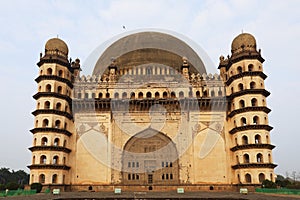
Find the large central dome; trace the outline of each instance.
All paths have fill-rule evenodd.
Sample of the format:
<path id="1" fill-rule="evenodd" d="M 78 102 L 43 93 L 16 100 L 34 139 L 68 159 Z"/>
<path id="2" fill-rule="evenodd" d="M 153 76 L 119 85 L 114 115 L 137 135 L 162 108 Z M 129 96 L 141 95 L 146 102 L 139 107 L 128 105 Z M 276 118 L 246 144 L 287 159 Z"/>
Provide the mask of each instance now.
<path id="1" fill-rule="evenodd" d="M 179 68 L 182 64 L 182 58 L 186 56 L 190 64 L 190 71 L 196 73 L 202 74 L 207 72 L 203 63 L 203 62 L 193 48 L 190 47 L 187 43 L 180 39 L 169 34 L 159 32 L 151 31 L 140 32 L 131 34 L 123 37 L 115 41 L 108 47 L 107 47 L 98 60 L 94 69 L 93 74 L 102 74 L 105 70 L 110 64 L 112 58 L 115 58 L 118 67 L 123 68 L 138 66 L 140 65 L 157 63 L 176 68 Z"/>

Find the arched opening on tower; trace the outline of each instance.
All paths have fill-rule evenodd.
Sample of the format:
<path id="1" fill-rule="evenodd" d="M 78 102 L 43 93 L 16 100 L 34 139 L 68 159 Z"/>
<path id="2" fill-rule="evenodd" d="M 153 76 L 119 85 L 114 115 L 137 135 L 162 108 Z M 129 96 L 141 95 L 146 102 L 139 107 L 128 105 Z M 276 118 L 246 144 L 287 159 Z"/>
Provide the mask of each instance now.
<path id="1" fill-rule="evenodd" d="M 130 185 L 156 185 L 175 184 L 179 183 L 179 170 L 178 155 L 176 147 L 173 141 L 165 134 L 151 128 L 148 128 L 143 131 L 131 137 L 125 145 L 122 157 L 122 179 L 123 184 Z"/>

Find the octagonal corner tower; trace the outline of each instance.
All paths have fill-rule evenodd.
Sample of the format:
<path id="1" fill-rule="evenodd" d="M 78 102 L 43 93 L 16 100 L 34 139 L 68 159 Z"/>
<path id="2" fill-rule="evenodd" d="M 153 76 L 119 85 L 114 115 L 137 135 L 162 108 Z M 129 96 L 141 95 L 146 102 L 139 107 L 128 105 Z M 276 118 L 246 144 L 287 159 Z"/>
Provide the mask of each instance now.
<path id="1" fill-rule="evenodd" d="M 32 131 L 34 138 L 33 146 L 29 149 L 34 153 L 31 168 L 31 182 L 39 182 L 55 187 L 68 188 L 72 190 L 112 190 L 116 185 L 123 190 L 173 190 L 181 186 L 187 190 L 230 189 L 242 185 L 251 189 L 266 179 L 274 180 L 274 165 L 272 159 L 272 146 L 270 140 L 270 132 L 272 127 L 268 125 L 268 114 L 270 110 L 266 104 L 266 97 L 270 94 L 264 87 L 265 76 L 262 66 L 264 60 L 256 49 L 256 40 L 251 34 L 242 34 L 235 38 L 232 44 L 232 55 L 225 59 L 221 55 L 219 67 L 220 74 L 206 74 L 207 58 L 192 42 L 179 35 L 155 30 L 144 30 L 125 34 L 114 38 L 105 44 L 97 57 L 92 75 L 80 75 L 80 60 L 68 61 L 68 46 L 62 41 L 54 39 L 47 43 L 45 54 L 39 63 L 40 75 L 36 80 L 40 89 L 34 97 L 37 101 L 37 110 L 33 112 L 36 118 L 35 127 Z"/>

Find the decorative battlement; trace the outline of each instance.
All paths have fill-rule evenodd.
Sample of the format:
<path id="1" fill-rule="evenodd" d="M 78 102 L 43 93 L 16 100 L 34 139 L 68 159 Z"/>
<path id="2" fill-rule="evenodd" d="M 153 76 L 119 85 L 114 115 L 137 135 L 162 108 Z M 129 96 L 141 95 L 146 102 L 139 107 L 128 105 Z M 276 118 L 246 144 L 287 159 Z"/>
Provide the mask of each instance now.
<path id="1" fill-rule="evenodd" d="M 133 80 L 127 79 L 120 79 L 120 77 L 128 75 L 129 76 L 135 78 L 135 77 L 140 78 L 149 77 L 149 79 L 153 78 L 156 80 L 161 77 L 163 81 L 170 82 L 176 82 L 176 78 L 180 78 L 181 81 L 182 75 L 178 73 L 175 74 L 168 74 L 164 75 L 158 74 L 137 74 L 139 75 L 133 74 L 125 74 L 123 75 L 117 74 L 118 79 L 119 77 L 120 82 L 117 83 L 123 83 L 130 82 Z M 84 83 L 88 84 L 89 83 L 100 84 L 104 84 L 111 83 L 112 81 L 109 76 L 110 75 L 104 74 L 102 75 L 91 75 L 93 76 L 87 75 L 88 76 L 83 75 L 80 77 L 78 76 L 75 80 L 76 83 Z M 189 75 L 189 81 L 192 83 L 204 81 L 221 81 L 221 78 L 219 74 L 204 74 L 200 75 L 199 73 L 197 74 L 193 73 Z M 169 77 L 174 77 L 173 79 Z"/>

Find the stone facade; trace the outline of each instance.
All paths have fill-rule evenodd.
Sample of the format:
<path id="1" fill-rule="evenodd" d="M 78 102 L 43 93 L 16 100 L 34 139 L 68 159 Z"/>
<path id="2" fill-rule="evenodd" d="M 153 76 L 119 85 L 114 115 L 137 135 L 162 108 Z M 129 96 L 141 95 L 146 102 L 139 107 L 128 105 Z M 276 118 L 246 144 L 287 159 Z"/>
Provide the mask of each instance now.
<path id="1" fill-rule="evenodd" d="M 272 127 L 268 125 L 268 114 L 271 110 L 267 107 L 266 100 L 270 93 L 265 88 L 264 81 L 267 77 L 263 71 L 261 52 L 256 50 L 256 40 L 251 34 L 243 33 L 236 37 L 232 44 L 232 55 L 225 58 L 221 56 L 219 65 L 220 75 L 207 75 L 203 60 L 193 49 L 180 39 L 164 33 L 154 32 L 141 32 L 124 37 L 115 42 L 102 53 L 96 65 L 92 76 L 80 76 L 80 60 L 68 61 L 68 47 L 62 40 L 55 38 L 48 41 L 45 47 L 45 54 L 40 56 L 39 67 L 39 74 L 36 80 L 38 84 L 38 92 L 34 96 L 38 106 L 32 114 L 36 117 L 33 132 L 32 161 L 30 167 L 30 183 L 37 182 L 56 187 L 62 186 L 71 190 L 93 189 L 98 190 L 109 190 L 115 186 L 128 190 L 134 190 L 140 188 L 169 188 L 184 187 L 191 190 L 214 188 L 226 189 L 241 185 L 252 187 L 261 183 L 264 179 L 275 180 L 272 153 L 273 146 L 270 141 L 270 132 Z M 131 41 L 138 42 L 132 49 Z"/>

